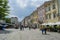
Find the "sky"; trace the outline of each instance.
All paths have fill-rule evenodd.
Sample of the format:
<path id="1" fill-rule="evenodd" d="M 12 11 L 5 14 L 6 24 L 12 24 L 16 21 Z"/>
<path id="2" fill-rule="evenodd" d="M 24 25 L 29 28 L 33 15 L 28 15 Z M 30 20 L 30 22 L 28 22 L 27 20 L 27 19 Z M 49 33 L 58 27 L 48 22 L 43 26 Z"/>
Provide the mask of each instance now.
<path id="1" fill-rule="evenodd" d="M 38 7 L 44 3 L 45 1 L 49 1 L 47 0 L 7 0 L 9 1 L 10 11 L 9 17 L 18 17 L 19 21 L 22 21 L 24 18 L 25 17 L 29 15 L 35 10 L 38 8 L 36 7 Z"/>

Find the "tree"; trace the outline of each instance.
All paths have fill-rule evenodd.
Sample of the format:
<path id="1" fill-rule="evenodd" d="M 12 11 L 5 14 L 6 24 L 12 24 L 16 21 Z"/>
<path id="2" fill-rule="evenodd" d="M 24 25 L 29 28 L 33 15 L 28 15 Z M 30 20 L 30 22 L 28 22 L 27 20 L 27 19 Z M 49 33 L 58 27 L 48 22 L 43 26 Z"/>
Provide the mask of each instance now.
<path id="1" fill-rule="evenodd" d="M 5 18 L 6 23 L 11 23 L 11 18 Z"/>
<path id="2" fill-rule="evenodd" d="M 8 7 L 9 8 L 8 4 L 8 0 L 0 0 L 0 19 L 5 19 L 5 15 L 6 17 L 9 13 Z"/>

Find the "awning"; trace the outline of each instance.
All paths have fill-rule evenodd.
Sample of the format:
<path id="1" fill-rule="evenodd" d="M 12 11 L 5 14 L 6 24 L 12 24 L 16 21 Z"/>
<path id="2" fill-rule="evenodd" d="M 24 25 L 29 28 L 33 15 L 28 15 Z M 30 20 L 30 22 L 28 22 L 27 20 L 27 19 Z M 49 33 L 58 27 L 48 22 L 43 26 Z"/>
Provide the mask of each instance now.
<path id="1" fill-rule="evenodd" d="M 48 23 L 48 25 L 57 25 L 54 23 Z"/>
<path id="2" fill-rule="evenodd" d="M 43 23 L 42 25 L 49 25 L 47 23 Z"/>
<path id="3" fill-rule="evenodd" d="M 44 23 L 41 25 L 57 25 L 54 23 Z"/>
<path id="4" fill-rule="evenodd" d="M 60 22 L 56 22 L 55 25 L 60 25 Z"/>
<path id="5" fill-rule="evenodd" d="M 60 22 L 55 22 L 57 23 L 44 23 L 41 25 L 60 25 Z"/>

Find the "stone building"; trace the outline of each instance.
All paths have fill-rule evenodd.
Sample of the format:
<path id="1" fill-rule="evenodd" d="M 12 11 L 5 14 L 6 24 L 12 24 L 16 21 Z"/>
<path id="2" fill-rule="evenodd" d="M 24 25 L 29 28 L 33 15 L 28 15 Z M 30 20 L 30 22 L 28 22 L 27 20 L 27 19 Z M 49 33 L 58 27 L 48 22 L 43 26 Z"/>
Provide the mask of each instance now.
<path id="1" fill-rule="evenodd" d="M 36 10 L 32 12 L 31 17 L 31 23 L 33 27 L 38 27 L 38 11 Z"/>
<path id="2" fill-rule="evenodd" d="M 45 12 L 45 8 L 44 4 L 42 5 L 37 8 L 38 12 L 38 20 L 40 24 L 45 22 L 45 15 L 46 17 Z"/>
<path id="3" fill-rule="evenodd" d="M 44 3 L 45 5 L 44 4 L 45 7 L 46 12 L 45 10 L 46 13 L 46 23 L 53 23 L 58 22 L 58 9 L 57 0 L 53 0 L 55 1 L 49 1 Z"/>
<path id="4" fill-rule="evenodd" d="M 19 27 L 19 22 L 17 17 L 11 17 L 11 24 L 15 25 L 13 26 L 15 27 Z"/>

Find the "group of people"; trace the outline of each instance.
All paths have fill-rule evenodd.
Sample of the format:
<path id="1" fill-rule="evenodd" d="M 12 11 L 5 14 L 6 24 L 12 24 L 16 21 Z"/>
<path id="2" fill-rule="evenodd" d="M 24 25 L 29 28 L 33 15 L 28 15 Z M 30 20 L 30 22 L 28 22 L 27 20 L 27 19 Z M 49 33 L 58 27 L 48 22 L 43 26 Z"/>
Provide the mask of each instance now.
<path id="1" fill-rule="evenodd" d="M 20 25 L 20 30 L 24 30 L 24 26 L 22 25 Z"/>
<path id="2" fill-rule="evenodd" d="M 43 34 L 47 34 L 46 30 L 47 32 L 47 28 L 43 28 L 41 29 L 42 33 Z M 24 26 L 22 25 L 20 25 L 20 30 L 24 30 Z M 31 28 L 32 27 L 29 27 L 29 31 Z"/>
<path id="3" fill-rule="evenodd" d="M 20 30 L 25 30 L 23 29 L 28 27 L 28 26 L 26 26 L 20 25 Z M 29 30 L 32 28 L 29 26 Z"/>

